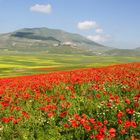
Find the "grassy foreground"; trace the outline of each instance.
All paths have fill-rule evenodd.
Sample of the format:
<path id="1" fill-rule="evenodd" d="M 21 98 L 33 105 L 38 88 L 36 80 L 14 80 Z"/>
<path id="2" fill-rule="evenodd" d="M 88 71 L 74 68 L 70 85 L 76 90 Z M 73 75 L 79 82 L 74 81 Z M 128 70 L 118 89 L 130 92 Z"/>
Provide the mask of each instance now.
<path id="1" fill-rule="evenodd" d="M 140 67 L 140 63 L 128 63 L 130 64 L 125 64 L 110 66 L 99 68 L 91 68 L 68 71 L 58 72 L 47 74 L 34 75 L 0 79 L 0 140 L 91 140 L 89 139 L 98 140 L 139 140 L 140 136 Z"/>
<path id="2" fill-rule="evenodd" d="M 95 67 L 106 66 L 114 64 L 124 63 L 135 62 L 140 62 L 140 57 L 112 57 L 94 56 L 76 55 L 52 54 L 49 54 L 45 55 L 1 55 L 0 58 L 0 77 L 11 77 L 19 75 L 26 75 L 38 73 L 46 73 L 54 71 L 67 70 L 71 69 L 80 68 Z"/>

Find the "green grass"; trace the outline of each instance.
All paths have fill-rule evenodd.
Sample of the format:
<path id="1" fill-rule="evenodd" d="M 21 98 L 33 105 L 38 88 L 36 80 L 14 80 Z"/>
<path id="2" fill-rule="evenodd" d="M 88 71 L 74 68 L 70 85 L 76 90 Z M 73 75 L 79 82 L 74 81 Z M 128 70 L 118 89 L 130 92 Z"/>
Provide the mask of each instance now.
<path id="1" fill-rule="evenodd" d="M 0 58 L 0 77 L 11 77 L 20 75 L 24 75 L 40 73 L 46 73 L 54 71 L 66 70 L 78 68 L 97 67 L 110 65 L 114 64 L 125 63 L 134 62 L 138 62 L 140 61 L 140 57 L 116 57 L 98 56 L 94 56 L 76 55 L 72 54 L 74 55 L 55 54 L 48 54 L 44 55 L 40 54 L 41 55 L 1 55 Z M 49 70 L 36 69 L 39 68 L 54 68 Z"/>

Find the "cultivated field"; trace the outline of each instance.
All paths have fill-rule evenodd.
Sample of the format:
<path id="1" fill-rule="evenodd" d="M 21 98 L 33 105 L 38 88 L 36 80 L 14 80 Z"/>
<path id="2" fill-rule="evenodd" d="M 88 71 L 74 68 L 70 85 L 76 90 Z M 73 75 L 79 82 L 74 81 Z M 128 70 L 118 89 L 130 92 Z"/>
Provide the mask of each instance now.
<path id="1" fill-rule="evenodd" d="M 112 57 L 94 56 L 76 55 L 52 54 L 49 54 L 45 55 L 1 55 L 0 58 L 0 77 L 11 77 L 21 75 L 26 75 L 38 73 L 46 73 L 54 71 L 67 70 L 78 68 L 96 67 L 112 65 L 113 64 L 125 63 L 134 62 L 138 62 L 140 61 L 140 57 Z"/>

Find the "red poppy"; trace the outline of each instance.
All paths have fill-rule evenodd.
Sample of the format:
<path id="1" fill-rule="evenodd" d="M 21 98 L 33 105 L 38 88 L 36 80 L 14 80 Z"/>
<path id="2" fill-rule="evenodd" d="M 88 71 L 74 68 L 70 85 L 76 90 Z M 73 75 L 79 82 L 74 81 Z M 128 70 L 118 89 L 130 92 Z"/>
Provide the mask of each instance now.
<path id="1" fill-rule="evenodd" d="M 92 129 L 91 128 L 88 124 L 83 124 L 84 129 L 88 131 Z"/>
<path id="2" fill-rule="evenodd" d="M 116 135 L 116 130 L 114 128 L 110 128 L 108 131 L 110 135 L 110 137 L 115 137 Z"/>
<path id="3" fill-rule="evenodd" d="M 118 115 L 117 113 L 117 118 L 121 118 L 123 116 L 123 112 L 119 110 Z"/>
<path id="4" fill-rule="evenodd" d="M 126 98 L 125 103 L 130 104 L 130 100 L 128 98 L 127 100 Z"/>
<path id="5" fill-rule="evenodd" d="M 4 122 L 8 122 L 12 120 L 8 117 L 3 117 L 2 120 Z"/>

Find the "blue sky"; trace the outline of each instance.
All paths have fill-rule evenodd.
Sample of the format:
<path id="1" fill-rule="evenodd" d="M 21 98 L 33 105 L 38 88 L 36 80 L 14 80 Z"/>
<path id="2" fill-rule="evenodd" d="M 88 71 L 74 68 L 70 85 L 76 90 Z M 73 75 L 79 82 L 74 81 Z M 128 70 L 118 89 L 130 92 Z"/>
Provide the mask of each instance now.
<path id="1" fill-rule="evenodd" d="M 69 32 L 72 32 L 81 34 L 92 40 L 108 46 L 122 48 L 131 48 L 140 47 L 140 0 L 0 0 L 0 33 L 10 32 L 21 28 L 34 27 L 44 27 L 62 29 Z"/>

